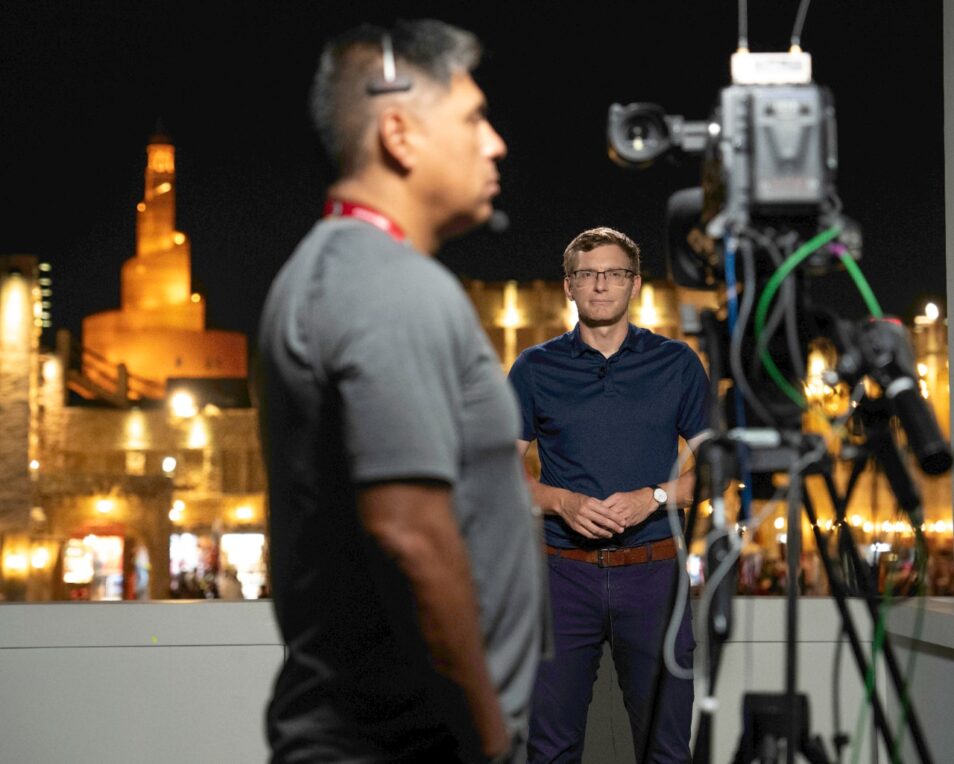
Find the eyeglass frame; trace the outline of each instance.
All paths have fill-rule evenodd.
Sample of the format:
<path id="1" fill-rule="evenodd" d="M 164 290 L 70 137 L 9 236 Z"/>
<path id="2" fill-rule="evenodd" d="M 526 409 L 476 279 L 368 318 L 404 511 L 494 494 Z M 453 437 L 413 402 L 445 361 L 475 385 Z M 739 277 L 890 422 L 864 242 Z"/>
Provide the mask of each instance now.
<path id="1" fill-rule="evenodd" d="M 634 270 L 623 268 L 617 268 L 601 270 L 589 269 L 577 269 L 567 274 L 567 278 L 575 284 L 587 285 L 589 280 L 581 281 L 578 274 L 583 273 L 592 273 L 594 277 L 592 283 L 596 284 L 601 274 L 604 278 L 605 283 L 615 286 L 625 286 L 627 279 L 638 275 Z M 608 275 L 618 273 L 626 274 L 617 280 L 617 276 L 612 276 Z"/>

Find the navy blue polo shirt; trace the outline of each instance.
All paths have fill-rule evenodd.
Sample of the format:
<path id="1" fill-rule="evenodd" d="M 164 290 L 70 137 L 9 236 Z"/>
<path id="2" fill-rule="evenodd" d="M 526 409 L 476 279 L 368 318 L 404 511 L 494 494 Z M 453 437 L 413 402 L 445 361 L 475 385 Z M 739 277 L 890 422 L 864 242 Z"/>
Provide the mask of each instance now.
<path id="1" fill-rule="evenodd" d="M 699 358 L 688 345 L 631 325 L 625 340 L 617 352 L 608 359 L 581 339 L 578 326 L 572 331 L 523 351 L 508 374 L 519 399 L 522 416 L 522 440 L 538 440 L 542 483 L 602 499 L 614 494 L 668 481 L 678 453 L 678 435 L 690 440 L 708 427 L 709 405 L 709 382 Z M 609 539 L 591 540 L 576 533 L 557 515 L 545 514 L 546 543 L 559 548 L 633 546 L 669 537 L 672 533 L 664 511 L 656 511 L 643 522 Z"/>

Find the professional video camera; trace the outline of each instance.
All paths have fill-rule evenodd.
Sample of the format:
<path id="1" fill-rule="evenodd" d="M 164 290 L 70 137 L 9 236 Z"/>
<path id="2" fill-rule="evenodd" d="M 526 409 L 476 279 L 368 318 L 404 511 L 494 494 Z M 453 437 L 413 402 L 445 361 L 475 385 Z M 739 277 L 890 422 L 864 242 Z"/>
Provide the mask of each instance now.
<path id="1" fill-rule="evenodd" d="M 664 155 L 704 155 L 701 186 L 676 192 L 669 200 L 666 229 L 669 270 L 677 284 L 695 289 L 715 288 L 725 283 L 735 297 L 735 275 L 726 270 L 737 252 L 751 256 L 754 279 L 746 278 L 747 289 L 762 292 L 768 278 L 798 253 L 798 261 L 782 277 L 803 280 L 839 268 L 847 268 L 857 280 L 861 276 L 854 263 L 861 259 L 861 233 L 858 224 L 843 214 L 835 183 L 838 162 L 835 108 L 832 93 L 812 81 L 811 56 L 794 46 L 788 53 L 735 52 L 731 62 L 732 84 L 723 89 L 709 121 L 692 121 L 665 114 L 660 106 L 648 103 L 612 104 L 608 119 L 608 142 L 611 159 L 626 167 L 646 168 Z M 744 316 L 739 327 L 731 314 L 719 329 L 738 333 L 737 347 L 726 341 L 731 369 L 722 369 L 744 395 L 746 407 L 726 411 L 735 425 L 758 424 L 799 430 L 803 404 L 796 389 L 807 374 L 800 347 L 821 335 L 829 335 L 841 353 L 850 351 L 843 341 L 850 336 L 881 331 L 881 324 L 861 332 L 840 326 L 844 322 L 827 308 L 814 305 L 790 283 L 784 283 L 777 308 L 762 337 L 752 336 L 752 328 L 762 333 L 757 314 Z M 759 397 L 751 392 L 764 370 L 775 378 L 777 387 Z M 936 424 L 929 432 L 908 432 L 914 440 L 939 440 Z M 929 470 L 933 475 L 948 468 L 943 459 Z M 781 358 L 786 372 L 779 370 L 774 358 Z M 880 319 L 880 311 L 871 300 L 872 313 Z M 931 426 L 918 415 L 918 428 Z M 809 251 L 800 251 L 804 241 L 813 245 Z M 785 335 L 771 331 L 784 325 Z M 882 345 L 898 346 L 886 338 Z"/>
<path id="2" fill-rule="evenodd" d="M 812 225 L 839 226 L 839 239 L 856 259 L 860 256 L 860 234 L 856 224 L 842 216 L 834 182 L 838 163 L 834 100 L 828 90 L 811 81 L 811 58 L 806 52 L 754 53 L 743 51 L 732 55 L 732 85 L 723 89 L 709 121 L 687 121 L 684 117 L 666 115 L 659 105 L 646 103 L 612 104 L 608 120 L 609 156 L 621 166 L 645 168 L 664 155 L 705 154 L 702 187 L 680 191 L 670 199 L 670 257 L 675 280 L 683 286 L 699 288 L 711 287 L 724 276 L 717 254 L 718 242 L 728 234 L 738 234 L 748 227 L 782 223 L 806 231 Z M 827 264 L 820 255 L 813 265 Z"/>
<path id="3" fill-rule="evenodd" d="M 668 115 L 655 103 L 613 104 L 608 113 L 608 142 L 611 159 L 626 167 L 645 168 L 664 155 L 704 155 L 701 186 L 676 192 L 669 200 L 666 229 L 669 269 L 677 284 L 696 289 L 715 288 L 724 283 L 734 292 L 734 272 L 726 272 L 726 263 L 733 264 L 736 252 L 751 260 L 753 276 L 746 279 L 751 294 L 757 281 L 763 284 L 800 245 L 822 232 L 829 232 L 824 243 L 800 259 L 796 280 L 842 267 L 846 259 L 861 259 L 861 233 L 857 224 L 842 214 L 836 188 L 837 144 L 834 102 L 830 92 L 812 81 L 810 55 L 797 49 L 784 53 L 751 53 L 743 49 L 732 56 L 732 84 L 723 89 L 709 121 L 694 121 Z M 750 313 L 737 328 L 732 316 L 719 324 L 723 334 L 738 332 L 737 347 L 725 342 L 735 353 L 722 356 L 734 366 L 732 376 L 745 401 L 727 412 L 735 425 L 758 424 L 799 430 L 802 404 L 791 392 L 806 375 L 801 350 L 818 330 L 816 323 L 830 324 L 837 317 L 818 315 L 813 306 L 801 305 L 801 320 L 795 320 L 794 287 L 787 282 L 764 337 L 756 338 L 748 325 Z M 758 364 L 758 357 L 783 358 L 785 384 L 761 385 L 763 373 L 773 371 L 773 362 Z M 753 387 L 764 389 L 760 398 L 750 392 Z M 743 373 L 744 358 L 749 360 L 747 372 Z"/>
<path id="4" fill-rule="evenodd" d="M 610 159 L 625 167 L 644 169 L 663 156 L 702 155 L 701 185 L 674 193 L 668 203 L 666 230 L 669 271 L 678 285 L 696 289 L 723 289 L 725 311 L 705 311 L 690 332 L 699 334 L 712 379 L 714 436 L 697 453 L 696 483 L 712 497 L 711 528 L 706 567 L 716 590 L 708 594 L 708 691 L 713 695 L 721 646 L 731 629 L 731 567 L 738 550 L 726 518 L 722 492 L 729 478 L 748 486 L 741 499 L 740 522 L 747 518 L 753 483 L 767 490 L 758 498 L 769 498 L 775 473 L 788 473 L 788 607 L 786 694 L 780 735 L 788 740 L 789 761 L 798 747 L 813 761 L 826 761 L 806 735 L 807 699 L 795 693 L 796 595 L 801 550 L 800 515 L 804 506 L 860 672 L 869 671 L 844 601 L 849 592 L 864 594 L 873 620 L 880 618 L 878 592 L 868 579 L 846 522 L 837 523 L 843 566 L 834 565 L 802 479 L 809 472 L 822 475 L 841 521 L 855 481 L 870 459 L 882 468 L 901 508 L 909 514 L 920 545 L 921 497 L 910 477 L 904 448 L 909 447 L 924 473 L 940 474 L 952 467 L 951 451 L 918 388 L 914 357 L 906 330 L 898 321 L 884 317 L 857 264 L 861 257 L 860 226 L 842 213 L 835 182 L 838 159 L 834 101 L 830 92 L 812 81 L 811 56 L 800 49 L 799 36 L 808 2 L 802 0 L 790 51 L 782 53 L 749 53 L 741 12 L 739 49 L 731 59 L 732 84 L 722 90 L 710 120 L 692 122 L 650 103 L 614 104 L 609 109 L 607 133 Z M 852 436 L 853 476 L 842 495 L 834 484 L 830 455 L 818 434 L 803 431 L 807 347 L 820 338 L 836 349 L 838 359 L 824 375 L 826 385 L 842 384 L 852 390 L 852 405 L 840 416 L 838 431 Z M 811 299 L 810 278 L 839 268 L 850 273 L 872 316 L 850 321 Z M 706 761 L 712 703 L 704 703 L 694 761 Z M 895 750 L 895 741 L 876 697 L 874 718 L 888 750 Z M 907 720 L 922 761 L 930 760 L 913 708 Z M 888 643 L 884 654 L 894 687 L 903 694 L 904 681 Z M 691 539 L 697 515 L 695 502 L 687 517 L 685 536 Z M 730 380 L 731 394 L 720 396 L 720 379 Z M 899 444 L 894 423 L 899 422 L 908 442 Z M 840 570 L 861 571 L 849 582 Z M 648 743 L 638 760 L 648 759 Z"/>

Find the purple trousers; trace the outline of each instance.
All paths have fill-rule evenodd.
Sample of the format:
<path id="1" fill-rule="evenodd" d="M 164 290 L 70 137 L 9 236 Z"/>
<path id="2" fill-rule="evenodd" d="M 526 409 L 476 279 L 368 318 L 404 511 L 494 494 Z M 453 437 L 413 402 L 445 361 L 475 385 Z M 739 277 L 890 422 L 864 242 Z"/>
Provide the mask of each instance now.
<path id="1" fill-rule="evenodd" d="M 677 560 L 665 560 L 611 568 L 552 556 L 548 558 L 555 648 L 554 659 L 541 663 L 533 695 L 528 744 L 528 764 L 580 762 L 582 757 L 587 713 L 605 641 L 609 641 L 638 757 L 645 739 L 656 672 L 663 671 L 656 725 L 647 762 L 690 762 L 691 756 L 689 747 L 693 697 L 693 681 L 676 678 L 665 669 L 660 650 L 667 624 L 670 592 L 678 577 Z M 694 647 L 690 613 L 687 607 L 677 635 L 676 655 L 679 665 L 690 669 Z"/>

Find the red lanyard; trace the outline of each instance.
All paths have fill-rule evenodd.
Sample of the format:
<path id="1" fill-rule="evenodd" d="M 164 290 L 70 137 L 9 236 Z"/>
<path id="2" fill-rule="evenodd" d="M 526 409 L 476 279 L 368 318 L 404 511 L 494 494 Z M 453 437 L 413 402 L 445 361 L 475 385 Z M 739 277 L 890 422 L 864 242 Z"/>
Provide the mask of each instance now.
<path id="1" fill-rule="evenodd" d="M 324 208 L 324 215 L 327 216 L 355 218 L 368 223 L 387 233 L 397 241 L 402 241 L 406 238 L 404 232 L 399 226 L 386 216 L 366 206 L 356 203 L 335 199 L 327 199 Z"/>

